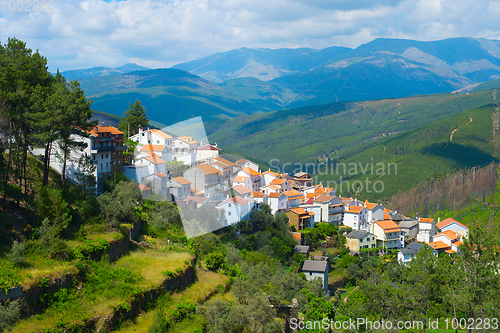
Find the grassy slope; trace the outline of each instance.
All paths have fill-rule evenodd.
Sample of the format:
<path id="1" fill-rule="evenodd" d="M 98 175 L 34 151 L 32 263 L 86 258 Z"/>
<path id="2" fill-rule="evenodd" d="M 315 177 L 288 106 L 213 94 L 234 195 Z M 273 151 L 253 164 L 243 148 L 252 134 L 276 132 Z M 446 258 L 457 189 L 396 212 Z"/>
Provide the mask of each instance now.
<path id="1" fill-rule="evenodd" d="M 230 150 L 237 151 L 261 160 L 279 159 L 274 164 L 316 162 L 326 157 L 341 157 L 347 155 L 353 149 L 382 139 L 388 135 L 408 131 L 433 122 L 453 116 L 467 110 L 490 103 L 492 99 L 492 91 L 483 91 L 464 95 L 439 94 L 396 99 L 389 99 L 377 101 L 338 103 L 300 108 L 246 116 L 231 120 L 206 123 L 210 141 Z"/>
<path id="2" fill-rule="evenodd" d="M 339 176 L 348 181 L 361 180 L 364 184 L 367 178 L 373 183 L 377 181 L 382 181 L 385 189 L 383 193 L 362 193 L 361 197 L 372 199 L 391 196 L 400 190 L 409 188 L 436 175 L 449 173 L 458 170 L 480 165 L 485 165 L 498 160 L 493 156 L 494 152 L 492 128 L 492 115 L 495 108 L 491 105 L 464 112 L 456 116 L 436 122 L 376 144 L 354 151 L 341 162 L 346 164 L 346 175 L 340 167 L 338 175 L 336 167 L 333 174 L 318 176 L 318 181 L 339 180 Z M 361 174 L 359 163 L 365 168 L 367 164 L 374 163 L 374 172 L 369 168 L 365 175 Z M 397 174 L 393 171 L 389 174 L 387 166 L 390 162 L 397 164 Z M 375 163 L 384 163 L 385 174 L 378 174 L 383 172 L 380 164 L 378 167 Z M 358 166 L 356 174 L 349 175 L 354 172 L 354 166 L 348 163 L 354 163 Z M 454 133 L 450 143 L 450 135 L 456 129 Z"/>
<path id="3" fill-rule="evenodd" d="M 102 269 L 92 273 L 91 277 L 84 283 L 82 288 L 69 288 L 66 293 L 59 292 L 59 302 L 54 302 L 44 313 L 30 317 L 17 323 L 12 332 L 44 331 L 44 328 L 52 327 L 62 322 L 77 322 L 85 318 L 89 318 L 99 315 L 110 315 L 113 307 L 131 298 L 135 293 L 159 284 L 165 277 L 161 272 L 186 266 L 185 260 L 191 260 L 191 255 L 187 253 L 162 253 L 151 250 L 132 252 L 128 255 L 121 258 L 113 265 L 103 261 L 98 264 Z"/>

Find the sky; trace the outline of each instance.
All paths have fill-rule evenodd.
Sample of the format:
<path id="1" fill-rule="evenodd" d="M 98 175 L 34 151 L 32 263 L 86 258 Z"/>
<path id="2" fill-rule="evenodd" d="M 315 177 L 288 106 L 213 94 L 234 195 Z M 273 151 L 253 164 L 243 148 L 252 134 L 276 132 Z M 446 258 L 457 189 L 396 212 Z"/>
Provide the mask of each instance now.
<path id="1" fill-rule="evenodd" d="M 471 37 L 493 39 L 500 39 L 500 1 L 478 0 L 291 0 L 176 0 L 172 1 L 134 0 L 119 1 L 113 0 L 52 0 L 48 1 L 28 0 L 0 0 L 0 43 L 5 44 L 9 37 L 15 37 L 27 43 L 28 47 L 39 52 L 46 57 L 51 71 L 93 67 L 98 66 L 118 67 L 127 63 L 134 63 L 151 68 L 166 67 L 237 48 L 289 48 L 306 47 L 321 49 L 331 46 L 356 47 L 380 37 L 413 39 L 426 41 L 457 37 Z"/>

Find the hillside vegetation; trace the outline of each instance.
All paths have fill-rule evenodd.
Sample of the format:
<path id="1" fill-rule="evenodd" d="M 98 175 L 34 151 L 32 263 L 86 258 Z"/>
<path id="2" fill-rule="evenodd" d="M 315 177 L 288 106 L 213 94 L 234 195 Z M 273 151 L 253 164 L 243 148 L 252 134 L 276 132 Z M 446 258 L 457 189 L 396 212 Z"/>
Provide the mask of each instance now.
<path id="1" fill-rule="evenodd" d="M 464 111 L 493 102 L 491 91 L 482 91 L 465 95 L 440 94 L 436 95 L 416 96 L 407 98 L 360 102 L 341 102 L 325 105 L 307 107 L 246 116 L 235 119 L 205 123 L 210 142 L 216 142 L 221 146 L 268 162 L 277 159 L 273 164 L 281 166 L 287 163 L 321 162 L 328 158 L 343 158 L 353 149 L 372 142 L 377 142 L 385 137 L 415 129 L 421 126 L 456 115 Z"/>
<path id="2" fill-rule="evenodd" d="M 372 185 L 379 180 L 383 185 L 383 191 L 379 193 L 375 192 L 366 192 L 366 185 L 362 185 L 358 188 L 351 187 L 349 191 L 342 189 L 342 195 L 353 194 L 357 190 L 361 192 L 362 197 L 373 199 L 387 198 L 401 191 L 434 177 L 439 177 L 456 171 L 498 162 L 497 153 L 494 142 L 493 129 L 493 123 L 492 118 L 496 108 L 492 104 L 464 112 L 456 116 L 429 124 L 387 140 L 361 148 L 352 152 L 340 161 L 347 166 L 347 173 L 341 169 L 339 174 L 318 175 L 318 179 L 328 183 L 328 180 L 340 181 L 340 176 L 351 183 L 357 180 L 365 184 L 367 179 Z M 359 166 L 373 165 L 375 172 L 370 169 L 364 174 Z M 358 166 L 355 173 L 350 171 L 353 165 Z M 380 168 L 376 163 L 381 163 L 386 167 Z M 391 164 L 393 169 L 388 169 Z"/>

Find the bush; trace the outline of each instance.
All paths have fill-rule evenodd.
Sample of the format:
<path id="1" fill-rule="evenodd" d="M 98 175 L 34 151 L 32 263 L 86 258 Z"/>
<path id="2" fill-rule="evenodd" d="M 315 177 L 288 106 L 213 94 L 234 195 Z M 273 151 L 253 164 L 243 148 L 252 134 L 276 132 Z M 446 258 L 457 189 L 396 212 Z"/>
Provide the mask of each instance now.
<path id="1" fill-rule="evenodd" d="M 22 266 L 25 262 L 26 259 L 24 255 L 24 249 L 25 245 L 26 244 L 15 241 L 14 240 L 10 254 L 8 256 L 9 258 L 15 266 Z"/>
<path id="2" fill-rule="evenodd" d="M 212 252 L 207 255 L 205 261 L 207 269 L 213 271 L 217 271 L 224 265 L 225 261 L 225 257 L 223 253 L 216 251 L 218 252 Z"/>
<path id="3" fill-rule="evenodd" d="M 18 302 L 12 301 L 4 306 L 0 305 L 0 333 L 2 333 L 6 331 L 10 331 L 13 327 L 13 326 L 20 317 L 21 310 L 20 306 Z"/>

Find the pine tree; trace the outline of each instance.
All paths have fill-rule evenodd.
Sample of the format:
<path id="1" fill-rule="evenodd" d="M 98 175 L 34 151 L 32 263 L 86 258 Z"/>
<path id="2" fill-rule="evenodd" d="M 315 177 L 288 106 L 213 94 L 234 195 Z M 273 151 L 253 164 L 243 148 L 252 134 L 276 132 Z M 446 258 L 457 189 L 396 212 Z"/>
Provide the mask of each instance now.
<path id="1" fill-rule="evenodd" d="M 133 135 L 137 133 L 139 129 L 148 126 L 149 120 L 146 114 L 146 109 L 137 98 L 134 104 L 129 103 L 129 109 L 124 113 L 125 117 L 119 124 L 119 130 L 126 134 L 127 139 L 129 135 Z"/>

